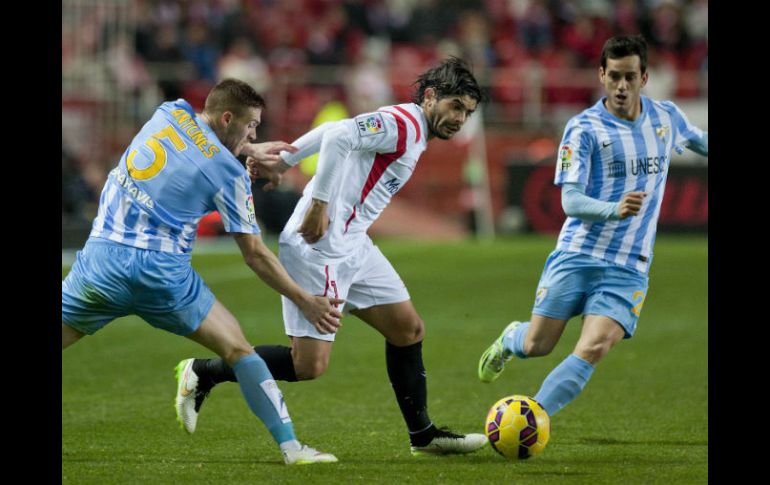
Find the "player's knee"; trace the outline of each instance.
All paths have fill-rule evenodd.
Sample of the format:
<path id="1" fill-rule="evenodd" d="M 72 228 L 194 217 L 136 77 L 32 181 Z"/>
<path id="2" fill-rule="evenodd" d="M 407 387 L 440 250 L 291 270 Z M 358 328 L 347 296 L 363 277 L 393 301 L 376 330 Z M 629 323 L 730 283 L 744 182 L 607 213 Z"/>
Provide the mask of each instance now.
<path id="1" fill-rule="evenodd" d="M 253 353 L 255 349 L 246 343 L 240 345 L 235 345 L 224 351 L 222 357 L 231 367 L 240 360 L 244 357 Z"/>
<path id="2" fill-rule="evenodd" d="M 425 332 L 424 323 L 418 315 L 414 315 L 402 321 L 396 327 L 400 330 L 388 340 L 393 344 L 397 346 L 405 346 L 415 344 L 423 340 Z"/>
<path id="3" fill-rule="evenodd" d="M 575 352 L 578 356 L 592 364 L 596 364 L 597 363 L 608 354 L 612 346 L 612 342 L 608 340 L 600 340 L 586 343 L 579 343 Z"/>
<path id="4" fill-rule="evenodd" d="M 311 380 L 320 377 L 326 370 L 329 362 L 321 358 L 317 358 L 319 359 L 305 360 L 301 362 L 295 362 L 295 372 L 298 380 Z"/>

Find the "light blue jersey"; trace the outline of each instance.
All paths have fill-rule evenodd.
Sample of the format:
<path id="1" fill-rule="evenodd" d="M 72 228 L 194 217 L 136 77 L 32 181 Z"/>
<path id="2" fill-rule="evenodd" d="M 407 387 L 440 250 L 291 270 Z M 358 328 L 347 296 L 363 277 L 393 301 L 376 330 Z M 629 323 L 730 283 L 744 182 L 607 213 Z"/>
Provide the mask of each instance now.
<path id="1" fill-rule="evenodd" d="M 569 121 L 566 127 L 557 161 L 555 184 L 560 185 L 569 182 L 585 184 L 587 196 L 603 201 L 618 202 L 625 192 L 643 191 L 648 194 L 638 215 L 621 220 L 605 221 L 586 221 L 571 216 L 566 219 L 559 236 L 556 249 L 589 255 L 647 274 L 651 263 L 658 219 L 673 149 L 681 153 L 685 147 L 702 154 L 708 154 L 707 137 L 702 130 L 690 124 L 686 116 L 674 103 L 667 101 L 660 102 L 641 95 L 641 113 L 634 122 L 618 118 L 609 113 L 604 105 L 604 98 Z"/>
<path id="2" fill-rule="evenodd" d="M 175 253 L 191 253 L 199 220 L 212 210 L 219 210 L 226 232 L 259 234 L 260 230 L 256 224 L 249 178 L 245 169 L 203 121 L 196 116 L 191 106 L 184 99 L 163 103 L 135 137 L 121 158 L 117 167 L 111 171 L 101 195 L 98 212 L 89 237 L 105 239 L 132 247 Z"/>

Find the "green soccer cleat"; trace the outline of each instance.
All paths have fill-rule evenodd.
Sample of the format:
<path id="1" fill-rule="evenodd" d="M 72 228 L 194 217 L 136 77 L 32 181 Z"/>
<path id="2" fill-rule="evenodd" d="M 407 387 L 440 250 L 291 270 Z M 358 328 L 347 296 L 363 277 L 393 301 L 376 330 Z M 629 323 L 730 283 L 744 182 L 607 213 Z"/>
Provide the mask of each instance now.
<path id="1" fill-rule="evenodd" d="M 476 451 L 487 444 L 488 440 L 484 434 L 473 433 L 465 435 L 453 433 L 448 429 L 444 427 L 437 430 L 431 442 L 424 446 L 411 446 L 411 452 L 412 456 L 431 455 L 466 454 Z"/>
<path id="2" fill-rule="evenodd" d="M 320 463 L 334 463 L 338 461 L 334 455 L 322 452 L 303 444 L 299 450 L 287 450 L 283 451 L 284 462 L 288 465 L 302 465 Z"/>
<path id="3" fill-rule="evenodd" d="M 478 377 L 483 382 L 493 382 L 502 373 L 505 363 L 513 357 L 513 354 L 505 351 L 502 340 L 505 335 L 524 323 L 522 322 L 514 321 L 507 326 L 500 335 L 485 351 L 480 358 L 478 366 Z"/>

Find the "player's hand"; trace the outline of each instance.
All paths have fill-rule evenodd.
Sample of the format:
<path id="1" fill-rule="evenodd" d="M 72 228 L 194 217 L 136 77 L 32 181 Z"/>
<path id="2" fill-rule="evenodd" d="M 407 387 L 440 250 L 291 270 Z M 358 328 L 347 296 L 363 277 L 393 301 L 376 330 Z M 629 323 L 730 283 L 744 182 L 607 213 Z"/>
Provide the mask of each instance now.
<path id="1" fill-rule="evenodd" d="M 312 203 L 305 215 L 302 223 L 298 230 L 299 233 L 307 243 L 311 244 L 317 242 L 325 233 L 329 224 L 329 219 L 326 211 L 327 203 L 319 200 L 313 199 Z"/>
<path id="2" fill-rule="evenodd" d="M 642 206 L 643 200 L 647 194 L 644 192 L 628 192 L 622 196 L 619 206 L 619 215 L 621 219 L 624 219 L 631 216 L 636 216 L 639 212 Z"/>
<path id="3" fill-rule="evenodd" d="M 269 161 L 262 161 L 249 157 L 246 161 L 246 167 L 252 181 L 262 178 L 266 178 L 270 181 L 262 187 L 264 191 L 272 190 L 280 185 L 283 174 L 291 167 L 282 160 L 277 162 Z"/>
<path id="4" fill-rule="evenodd" d="M 305 317 L 316 329 L 319 333 L 324 334 L 336 333 L 338 329 L 342 326 L 340 319 L 342 315 L 337 306 L 344 304 L 344 300 L 336 298 L 329 298 L 321 296 L 312 296 L 310 299 L 305 301 L 300 307 Z"/>
<path id="5" fill-rule="evenodd" d="M 279 162 L 283 160 L 279 155 L 281 151 L 286 151 L 290 153 L 296 153 L 299 149 L 283 141 L 271 141 L 269 142 L 247 144 L 242 148 L 241 153 L 258 161 L 267 162 Z"/>

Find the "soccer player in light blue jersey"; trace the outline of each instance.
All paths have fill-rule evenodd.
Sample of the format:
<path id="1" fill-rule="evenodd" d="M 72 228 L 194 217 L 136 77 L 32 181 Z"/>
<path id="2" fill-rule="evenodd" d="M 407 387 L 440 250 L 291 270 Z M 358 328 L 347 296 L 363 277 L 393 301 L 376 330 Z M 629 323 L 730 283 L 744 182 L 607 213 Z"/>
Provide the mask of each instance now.
<path id="1" fill-rule="evenodd" d="M 137 134 L 106 181 L 89 238 L 62 284 L 62 349 L 95 332 L 117 318 L 134 313 L 155 327 L 186 337 L 215 352 L 233 367 L 242 392 L 252 412 L 260 418 L 279 445 L 286 464 L 337 462 L 334 456 L 298 443 L 284 399 L 264 361 L 248 343 L 235 317 L 221 304 L 191 266 L 191 253 L 199 219 L 209 212 L 219 210 L 226 230 L 232 233 L 247 265 L 268 285 L 298 305 L 307 319 L 323 332 L 339 328 L 341 299 L 313 296 L 298 286 L 263 242 L 255 218 L 248 172 L 236 158 L 240 153 L 261 161 L 278 160 L 280 150 L 297 151 L 285 142 L 254 143 L 265 102 L 248 84 L 230 78 L 217 84 L 208 95 L 202 114 L 196 114 L 185 99 L 163 103 Z M 178 388 L 177 409 L 195 396 L 191 390 Z M 189 367 L 176 368 L 178 382 L 189 384 Z"/>
<path id="2" fill-rule="evenodd" d="M 619 341 L 633 336 L 646 294 L 658 218 L 673 149 L 680 153 L 686 148 L 708 157 L 708 134 L 692 125 L 682 111 L 671 101 L 656 101 L 640 94 L 648 79 L 646 43 L 641 36 L 610 38 L 603 47 L 599 77 L 606 94 L 598 103 L 571 119 L 567 124 L 557 159 L 555 183 L 562 187 L 562 204 L 567 217 L 559 236 L 556 248 L 547 259 L 537 290 L 531 317 L 528 322 L 513 321 L 482 355 L 478 367 L 479 378 L 485 382 L 492 382 L 502 373 L 505 363 L 515 356 L 522 359 L 548 355 L 557 343 L 569 318 L 583 315 L 582 331 L 574 350 L 546 377 L 535 397 L 551 417 L 577 397 L 591 377 L 595 367 Z"/>

